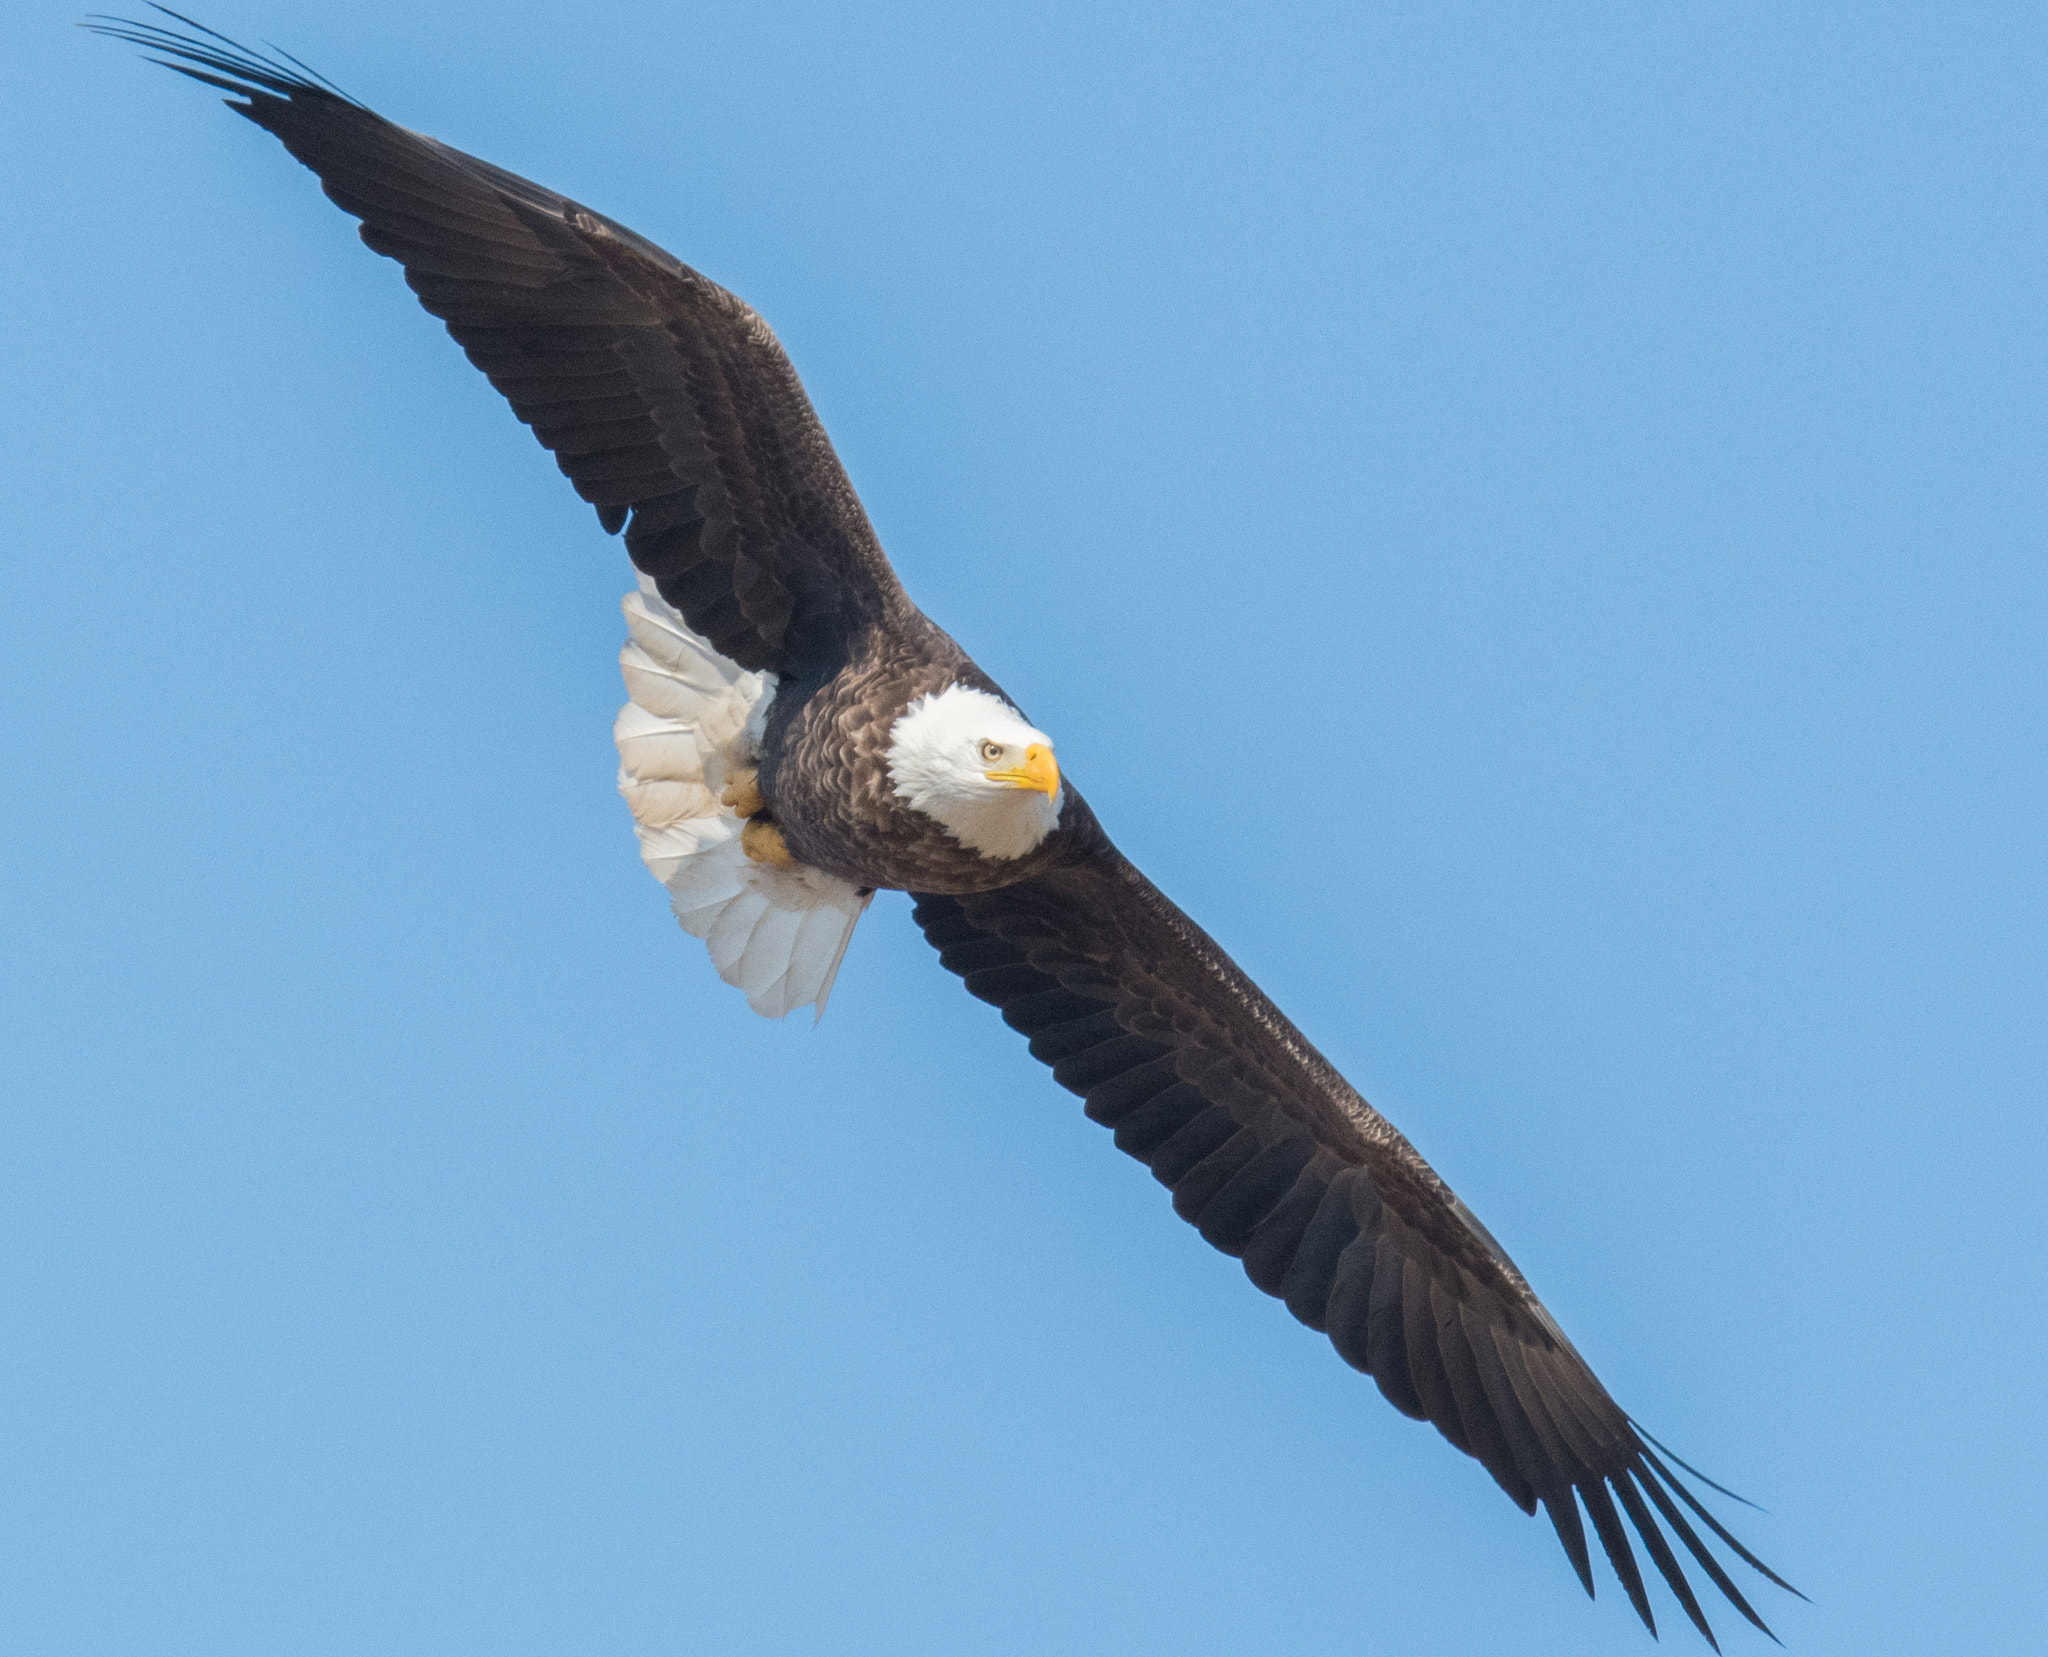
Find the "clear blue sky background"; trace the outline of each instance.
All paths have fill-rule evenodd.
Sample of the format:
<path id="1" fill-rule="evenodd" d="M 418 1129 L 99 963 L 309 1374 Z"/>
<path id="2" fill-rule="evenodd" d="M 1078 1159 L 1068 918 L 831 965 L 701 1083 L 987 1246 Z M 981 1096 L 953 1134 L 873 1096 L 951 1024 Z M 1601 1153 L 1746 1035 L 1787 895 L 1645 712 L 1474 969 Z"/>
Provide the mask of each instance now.
<path id="1" fill-rule="evenodd" d="M 1621 1399 L 1662 1438 L 1772 1509 L 1741 1529 L 1816 1602 L 1762 1599 L 1795 1653 L 2038 1652 L 2048 1608 L 2044 1303 L 2044 347 L 2048 16 L 2037 5 L 864 5 L 222 0 L 205 19 L 291 48 L 383 111 L 615 214 L 750 298 L 781 332 L 913 594 L 1021 699 L 1131 855 L 1218 937 L 1486 1218 Z M 1206 1248 L 882 899 L 860 930 L 823 1027 L 756 1020 L 670 920 L 611 787 L 624 555 L 399 282 L 272 140 L 42 0 L 11 12 L 0 129 L 8 202 L 0 627 L 0 1650 L 42 1654 L 845 1654 L 1638 1653 L 1651 1649 L 1610 1579 L 1587 1605 L 1551 1536 Z"/>

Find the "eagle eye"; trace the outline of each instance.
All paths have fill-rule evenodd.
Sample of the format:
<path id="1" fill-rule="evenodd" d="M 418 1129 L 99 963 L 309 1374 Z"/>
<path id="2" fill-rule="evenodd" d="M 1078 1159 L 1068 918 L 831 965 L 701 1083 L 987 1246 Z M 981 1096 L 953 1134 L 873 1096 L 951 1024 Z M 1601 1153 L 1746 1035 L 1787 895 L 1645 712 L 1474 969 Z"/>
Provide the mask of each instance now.
<path id="1" fill-rule="evenodd" d="M 985 739 L 979 745 L 980 756 L 984 763 L 992 765 L 998 762 L 1003 757 L 1004 749 L 1001 744 Z"/>

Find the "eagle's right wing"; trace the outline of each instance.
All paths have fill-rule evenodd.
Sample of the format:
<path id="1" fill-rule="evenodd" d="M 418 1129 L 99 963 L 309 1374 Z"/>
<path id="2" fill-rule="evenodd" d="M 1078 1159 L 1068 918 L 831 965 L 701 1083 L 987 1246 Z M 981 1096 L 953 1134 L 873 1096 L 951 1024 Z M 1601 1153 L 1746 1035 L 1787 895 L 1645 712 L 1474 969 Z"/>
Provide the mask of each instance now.
<path id="1" fill-rule="evenodd" d="M 328 196 L 360 221 L 363 241 L 403 264 L 408 283 L 531 428 L 611 532 L 623 527 L 630 557 L 697 632 L 743 669 L 778 672 L 835 665 L 855 629 L 914 614 L 790 363 L 765 323 L 739 299 L 632 232 L 552 191 L 385 120 L 296 66 L 267 60 L 194 24 L 192 35 L 150 25 L 106 22 L 95 29 L 164 54 L 167 66 L 236 95 L 229 106 L 268 130 L 319 176 Z"/>

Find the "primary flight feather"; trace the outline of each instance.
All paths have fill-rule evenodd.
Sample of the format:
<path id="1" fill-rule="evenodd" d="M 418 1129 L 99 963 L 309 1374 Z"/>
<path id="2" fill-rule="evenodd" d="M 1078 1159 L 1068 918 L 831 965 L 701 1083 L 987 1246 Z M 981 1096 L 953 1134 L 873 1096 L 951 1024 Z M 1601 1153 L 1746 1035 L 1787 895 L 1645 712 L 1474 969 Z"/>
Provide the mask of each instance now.
<path id="1" fill-rule="evenodd" d="M 1216 944 L 1121 855 L 1057 764 L 1054 745 L 902 590 L 791 366 L 767 326 L 744 303 L 657 247 L 565 197 L 383 119 L 291 60 L 254 53 L 172 12 L 177 29 L 108 19 L 91 25 L 212 86 L 305 163 L 546 446 L 638 571 L 621 661 L 629 698 L 615 726 L 621 781 L 647 864 L 723 976 L 769 1017 L 824 1004 L 853 930 L 877 888 L 904 889 L 940 961 L 1029 1041 L 1031 1051 L 1172 1193 L 1175 1210 L 1375 1382 L 1387 1400 L 1477 1459 L 1525 1512 L 1543 1506 L 1588 1593 L 1594 1582 L 1582 1511 L 1638 1614 L 1655 1628 L 1630 1529 L 1699 1632 L 1714 1640 L 1681 1552 L 1747 1620 L 1769 1633 L 1700 1532 L 1785 1587 L 1713 1517 L 1598 1381 L 1498 1244 L 1400 1134 L 1331 1067 Z"/>

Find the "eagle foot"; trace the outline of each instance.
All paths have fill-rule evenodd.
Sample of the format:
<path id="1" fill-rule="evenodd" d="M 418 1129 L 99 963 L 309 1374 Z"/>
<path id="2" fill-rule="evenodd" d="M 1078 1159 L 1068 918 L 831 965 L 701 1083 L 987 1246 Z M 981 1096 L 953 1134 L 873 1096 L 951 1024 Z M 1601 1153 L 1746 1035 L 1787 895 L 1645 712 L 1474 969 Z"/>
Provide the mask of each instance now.
<path id="1" fill-rule="evenodd" d="M 754 767 L 733 772 L 732 779 L 721 793 L 721 802 L 741 818 L 753 818 L 764 810 L 765 802 L 758 788 L 758 771 Z"/>
<path id="2" fill-rule="evenodd" d="M 781 831 L 774 823 L 759 817 L 750 817 L 742 828 L 742 849 L 747 857 L 756 862 L 779 868 L 794 867 L 798 861 L 789 851 Z"/>

